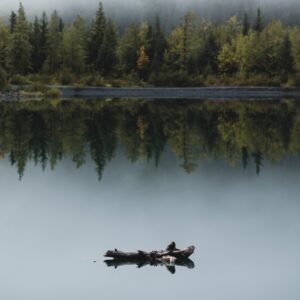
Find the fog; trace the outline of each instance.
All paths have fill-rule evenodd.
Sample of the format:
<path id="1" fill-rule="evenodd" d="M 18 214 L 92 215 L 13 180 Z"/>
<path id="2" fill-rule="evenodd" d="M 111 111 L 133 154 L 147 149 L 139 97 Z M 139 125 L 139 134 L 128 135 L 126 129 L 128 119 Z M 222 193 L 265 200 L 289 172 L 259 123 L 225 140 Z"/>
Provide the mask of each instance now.
<path id="1" fill-rule="evenodd" d="M 232 299 L 297 300 L 300 296 L 298 287 L 300 254 L 300 232 L 299 173 L 300 161 L 296 158 L 274 165 L 266 164 L 262 176 L 256 176 L 254 170 L 243 171 L 239 168 L 230 168 L 221 161 L 203 165 L 194 173 L 187 176 L 179 166 L 180 162 L 169 153 L 165 153 L 159 169 L 145 162 L 130 164 L 122 153 L 108 166 L 102 182 L 98 182 L 92 161 L 78 171 L 70 160 L 64 160 L 54 172 L 47 169 L 44 173 L 30 163 L 23 181 L 19 182 L 17 174 L 7 161 L 1 161 L 0 176 L 1 197 L 0 204 L 0 234 L 1 238 L 0 255 L 0 299 L 21 299 L 27 300 L 46 299 L 126 299 L 200 299 L 223 300 Z M 149 250 L 163 247 L 172 240 L 176 240 L 180 248 L 194 243 L 197 251 L 192 258 L 197 266 L 192 270 L 178 267 L 175 276 L 162 267 L 146 267 L 138 270 L 134 267 L 108 268 L 103 264 L 102 254 L 109 248 L 132 250 L 143 248 Z"/>
<path id="2" fill-rule="evenodd" d="M 178 19 L 188 10 L 193 9 L 201 16 L 214 21 L 219 22 L 226 20 L 230 15 L 242 15 L 246 10 L 253 19 L 258 7 L 262 8 L 267 19 L 274 17 L 280 18 L 287 23 L 299 23 L 300 15 L 300 2 L 297 0 L 288 0 L 283 2 L 279 0 L 229 0 L 225 1 L 215 0 L 211 1 L 203 0 L 187 0 L 183 1 L 179 0 L 129 0 L 125 1 L 121 0 L 103 0 L 104 5 L 108 15 L 114 19 L 117 23 L 121 24 L 148 19 L 153 19 L 155 15 L 159 14 L 167 25 L 171 26 L 178 23 Z M 78 13 L 90 18 L 98 6 L 99 0 L 54 0 L 50 1 L 42 0 L 22 0 L 23 3 L 30 17 L 41 13 L 44 9 L 48 12 L 52 11 L 56 9 L 67 18 L 71 18 Z M 7 17 L 11 10 L 17 10 L 19 4 L 19 0 L 0 0 L 0 15 Z"/>

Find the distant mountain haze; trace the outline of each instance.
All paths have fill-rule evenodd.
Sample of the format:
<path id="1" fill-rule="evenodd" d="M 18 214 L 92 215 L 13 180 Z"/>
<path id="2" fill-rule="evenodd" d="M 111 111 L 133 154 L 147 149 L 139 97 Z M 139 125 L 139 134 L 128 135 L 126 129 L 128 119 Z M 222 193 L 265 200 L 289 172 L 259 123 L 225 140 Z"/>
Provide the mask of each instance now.
<path id="1" fill-rule="evenodd" d="M 188 10 L 193 10 L 199 15 L 215 22 L 222 22 L 233 15 L 242 16 L 246 10 L 252 20 L 254 18 L 257 8 L 261 8 L 266 20 L 274 18 L 278 18 L 287 24 L 300 24 L 300 0 L 288 0 L 284 1 L 276 0 L 211 0 L 146 0 L 102 0 L 106 13 L 120 26 L 122 26 L 135 21 L 139 22 L 145 20 L 153 20 L 156 15 L 160 15 L 165 27 L 171 28 L 178 23 L 178 19 Z M 31 18 L 35 15 L 40 14 L 44 9 L 47 13 L 56 10 L 67 20 L 72 18 L 78 14 L 89 18 L 93 16 L 97 8 L 99 0 L 23 0 L 22 2 L 26 10 L 27 16 Z M 0 0 L 0 15 L 6 19 L 12 10 L 17 10 L 19 5 L 20 0 Z"/>

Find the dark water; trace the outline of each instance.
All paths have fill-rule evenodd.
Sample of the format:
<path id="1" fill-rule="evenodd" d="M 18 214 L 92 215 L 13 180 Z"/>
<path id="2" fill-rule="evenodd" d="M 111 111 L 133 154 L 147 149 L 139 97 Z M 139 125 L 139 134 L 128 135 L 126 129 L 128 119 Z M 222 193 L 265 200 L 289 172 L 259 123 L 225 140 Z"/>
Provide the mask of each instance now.
<path id="1" fill-rule="evenodd" d="M 152 101 L 117 101 L 0 103 L 0 187 L 2 192 L 0 202 L 0 298 L 9 300 L 24 299 L 159 299 L 299 299 L 300 257 L 300 205 L 299 201 L 300 163 L 300 103 L 293 101 L 242 102 Z M 194 243 L 196 250 L 192 258 L 195 265 L 193 269 L 177 266 L 174 276 L 164 267 L 150 267 L 123 266 L 116 269 L 107 267 L 102 256 L 107 249 L 135 250 L 140 249 L 150 250 L 165 248 L 173 239 L 181 248 Z"/>

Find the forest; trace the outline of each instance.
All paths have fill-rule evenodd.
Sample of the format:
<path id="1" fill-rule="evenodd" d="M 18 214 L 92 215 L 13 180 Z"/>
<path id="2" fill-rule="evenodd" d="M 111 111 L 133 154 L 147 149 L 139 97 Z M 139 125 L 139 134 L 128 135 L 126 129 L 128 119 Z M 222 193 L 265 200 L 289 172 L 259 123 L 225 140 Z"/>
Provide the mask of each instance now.
<path id="1" fill-rule="evenodd" d="M 224 162 L 232 167 L 250 169 L 255 173 L 260 174 L 269 162 L 273 163 L 298 154 L 300 150 L 300 104 L 296 101 L 288 100 L 280 102 L 276 101 L 253 101 L 245 102 L 229 101 L 223 102 L 183 100 L 162 101 L 122 100 L 109 101 L 102 100 L 88 101 L 83 100 L 71 101 L 52 100 L 35 102 L 31 101 L 12 103 L 0 103 L 0 158 L 5 158 L 16 168 L 21 179 L 25 173 L 27 162 L 32 161 L 43 169 L 48 167 L 52 169 L 64 159 L 70 159 L 78 169 L 92 159 L 99 179 L 105 176 L 105 167 L 123 151 L 130 162 L 145 161 L 158 167 L 162 163 L 175 163 L 188 174 L 214 161 Z"/>
<path id="2" fill-rule="evenodd" d="M 300 27 L 296 25 L 285 25 L 278 19 L 266 20 L 261 9 L 257 9 L 255 18 L 250 18 L 246 11 L 240 16 L 235 15 L 220 23 L 206 20 L 195 12 L 189 11 L 178 19 L 178 24 L 170 31 L 164 30 L 158 15 L 153 21 L 134 22 L 122 30 L 118 30 L 113 20 L 107 17 L 101 2 L 93 19 L 85 20 L 80 14 L 72 21 L 65 21 L 56 10 L 49 17 L 45 12 L 30 22 L 21 2 L 18 11 L 11 13 L 8 21 L 0 21 L 0 88 L 6 90 L 11 85 L 31 84 L 37 86 L 44 84 L 56 84 L 82 86 L 201 86 L 222 85 L 281 86 L 286 88 L 300 86 Z"/>

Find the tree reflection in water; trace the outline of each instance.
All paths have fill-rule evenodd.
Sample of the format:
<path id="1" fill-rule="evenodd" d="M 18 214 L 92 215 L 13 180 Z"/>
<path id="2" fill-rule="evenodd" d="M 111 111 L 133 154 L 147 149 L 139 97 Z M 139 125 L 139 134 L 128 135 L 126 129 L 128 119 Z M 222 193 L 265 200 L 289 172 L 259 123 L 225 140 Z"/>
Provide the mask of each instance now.
<path id="1" fill-rule="evenodd" d="M 17 168 L 20 179 L 24 176 L 27 161 L 32 160 L 44 170 L 48 166 L 54 169 L 58 162 L 65 157 L 71 157 L 77 168 L 81 167 L 89 155 L 94 162 L 99 179 L 101 179 L 106 165 L 115 157 L 117 147 L 122 145 L 129 161 L 133 162 L 140 160 L 152 161 L 157 167 L 167 144 L 181 161 L 180 166 L 188 173 L 193 172 L 202 161 L 225 160 L 231 166 L 247 168 L 254 165 L 257 175 L 261 172 L 265 161 L 277 162 L 287 156 L 298 154 L 300 149 L 300 104 L 294 100 L 276 101 L 226 101 L 222 102 L 186 100 L 157 100 L 153 101 L 137 100 L 116 100 L 109 101 L 101 100 L 89 101 L 83 100 L 5 103 L 0 103 L 0 157 L 8 157 L 12 165 Z"/>

